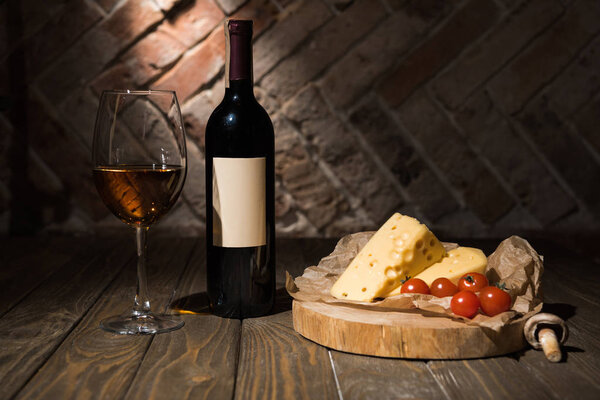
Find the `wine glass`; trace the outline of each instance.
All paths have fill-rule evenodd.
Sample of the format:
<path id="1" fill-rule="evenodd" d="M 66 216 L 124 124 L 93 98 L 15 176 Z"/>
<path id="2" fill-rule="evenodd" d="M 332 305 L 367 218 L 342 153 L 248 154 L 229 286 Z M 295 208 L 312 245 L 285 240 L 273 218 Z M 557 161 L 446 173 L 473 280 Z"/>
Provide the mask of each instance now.
<path id="1" fill-rule="evenodd" d="M 137 252 L 137 289 L 132 310 L 125 314 L 104 319 L 99 325 L 102 329 L 119 334 L 151 334 L 175 330 L 184 325 L 183 321 L 172 317 L 152 314 L 146 281 L 146 238 L 149 227 L 170 210 L 181 192 L 187 171 L 185 136 L 181 113 L 175 92 L 164 90 L 133 91 L 129 90 L 110 90 L 102 93 L 97 114 L 93 142 L 93 175 L 96 187 L 103 201 L 110 211 L 122 221 L 135 228 Z"/>

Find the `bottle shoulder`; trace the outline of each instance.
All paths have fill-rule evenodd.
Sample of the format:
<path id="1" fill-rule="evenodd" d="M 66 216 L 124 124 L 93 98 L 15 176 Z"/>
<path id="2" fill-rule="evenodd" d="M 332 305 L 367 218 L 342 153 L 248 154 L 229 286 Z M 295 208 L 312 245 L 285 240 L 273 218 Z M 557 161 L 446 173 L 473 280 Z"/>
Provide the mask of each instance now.
<path id="1" fill-rule="evenodd" d="M 223 131 L 245 133 L 251 133 L 258 130 L 262 131 L 266 134 L 273 134 L 273 126 L 270 117 L 264 108 L 254 99 L 247 99 L 243 101 L 233 101 L 225 97 L 220 104 L 214 109 L 209 118 L 206 128 L 206 133 L 219 133 Z"/>
<path id="2" fill-rule="evenodd" d="M 264 108 L 254 99 L 242 101 L 233 101 L 226 97 L 215 109 L 207 122 L 205 136 L 206 156 L 237 156 L 244 157 L 263 156 L 272 157 L 274 150 L 274 132 L 271 120 Z"/>

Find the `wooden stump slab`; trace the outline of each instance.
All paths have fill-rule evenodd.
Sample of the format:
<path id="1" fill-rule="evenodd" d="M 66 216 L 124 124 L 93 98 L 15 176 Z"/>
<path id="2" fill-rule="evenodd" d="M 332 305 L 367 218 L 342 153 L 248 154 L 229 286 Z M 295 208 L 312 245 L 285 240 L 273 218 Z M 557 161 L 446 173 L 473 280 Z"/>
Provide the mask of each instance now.
<path id="1" fill-rule="evenodd" d="M 303 302 L 293 301 L 293 328 L 304 337 L 329 348 L 352 353 L 384 357 L 423 359 L 464 359 L 494 356 L 515 352 L 524 348 L 526 344 L 523 334 L 524 320 L 512 322 L 498 332 L 476 326 L 467 325 L 462 322 L 443 317 L 425 316 L 421 311 L 389 312 L 356 309 L 338 305 L 314 302 Z"/>

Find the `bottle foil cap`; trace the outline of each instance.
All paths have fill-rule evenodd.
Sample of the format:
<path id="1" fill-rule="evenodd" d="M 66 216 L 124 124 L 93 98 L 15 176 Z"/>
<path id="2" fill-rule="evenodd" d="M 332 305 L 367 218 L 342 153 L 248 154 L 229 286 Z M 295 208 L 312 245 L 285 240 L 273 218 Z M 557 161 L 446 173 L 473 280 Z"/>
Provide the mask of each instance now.
<path id="1" fill-rule="evenodd" d="M 228 28 L 230 35 L 237 35 L 252 36 L 252 32 L 253 20 L 247 20 L 229 19 L 228 22 Z"/>

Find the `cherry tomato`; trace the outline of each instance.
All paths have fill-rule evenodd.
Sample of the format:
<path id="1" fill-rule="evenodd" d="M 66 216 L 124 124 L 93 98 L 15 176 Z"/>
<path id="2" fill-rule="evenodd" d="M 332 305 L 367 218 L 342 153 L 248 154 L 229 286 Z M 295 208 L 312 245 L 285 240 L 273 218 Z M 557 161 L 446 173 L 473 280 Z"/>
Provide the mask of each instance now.
<path id="1" fill-rule="evenodd" d="M 464 275 L 459 279 L 458 284 L 458 289 L 462 291 L 463 290 L 474 292 L 477 292 L 489 285 L 487 278 L 481 273 L 472 272 Z"/>
<path id="2" fill-rule="evenodd" d="M 447 278 L 437 278 L 437 279 L 433 281 L 430 287 L 431 294 L 437 297 L 441 297 L 452 296 L 458 292 L 458 287 L 454 284 Z"/>
<path id="3" fill-rule="evenodd" d="M 512 300 L 509 294 L 500 288 L 493 286 L 487 286 L 480 291 L 479 298 L 481 304 L 481 308 L 486 315 L 493 316 L 506 311 L 510 309 Z"/>
<path id="4" fill-rule="evenodd" d="M 473 318 L 477 313 L 480 303 L 478 297 L 473 292 L 464 290 L 457 293 L 452 297 L 451 302 L 451 308 L 454 314 L 455 314 L 469 318 Z"/>
<path id="5" fill-rule="evenodd" d="M 430 290 L 426 283 L 422 280 L 418 278 L 412 278 L 404 282 L 401 288 L 401 293 L 411 293 L 430 294 Z"/>

